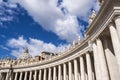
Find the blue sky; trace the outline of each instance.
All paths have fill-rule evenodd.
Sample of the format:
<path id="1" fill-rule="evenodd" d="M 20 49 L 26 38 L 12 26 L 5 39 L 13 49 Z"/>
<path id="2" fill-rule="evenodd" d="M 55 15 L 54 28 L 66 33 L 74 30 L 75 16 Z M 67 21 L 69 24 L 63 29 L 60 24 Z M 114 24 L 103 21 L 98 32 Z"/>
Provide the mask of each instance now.
<path id="1" fill-rule="evenodd" d="M 73 2 L 73 0 L 30 0 L 32 1 L 28 0 L 0 0 L 0 58 L 7 56 L 10 57 L 17 57 L 23 52 L 26 47 L 28 47 L 32 56 L 39 55 L 43 51 L 48 51 L 57 53 L 63 51 L 66 47 L 66 49 L 69 47 L 73 40 L 77 41 L 78 36 L 82 37 L 81 38 L 81 40 L 84 36 L 84 33 L 87 28 L 88 24 L 89 15 L 90 15 L 92 9 L 95 9 L 96 11 L 99 9 L 98 4 L 96 1 L 97 0 L 82 1 L 84 0 L 77 0 Z"/>

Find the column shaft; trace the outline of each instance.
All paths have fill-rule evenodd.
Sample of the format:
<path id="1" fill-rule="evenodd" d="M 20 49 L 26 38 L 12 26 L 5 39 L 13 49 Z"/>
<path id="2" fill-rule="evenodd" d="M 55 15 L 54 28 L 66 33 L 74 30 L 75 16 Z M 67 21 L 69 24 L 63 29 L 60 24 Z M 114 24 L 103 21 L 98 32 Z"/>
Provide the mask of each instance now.
<path id="1" fill-rule="evenodd" d="M 56 67 L 54 65 L 53 72 L 53 80 L 56 80 Z"/>
<path id="2" fill-rule="evenodd" d="M 119 66 L 119 73 L 120 71 L 120 43 L 117 32 L 115 28 L 111 23 L 110 26 L 111 27 L 109 27 L 112 41 L 113 46 L 114 50 L 117 60 L 117 62 Z"/>
<path id="3" fill-rule="evenodd" d="M 66 80 L 66 64 L 64 62 L 63 67 L 63 80 Z"/>
<path id="4" fill-rule="evenodd" d="M 32 71 L 30 71 L 29 80 L 32 80 Z"/>
<path id="5" fill-rule="evenodd" d="M 58 80 L 61 80 L 61 65 L 59 65 L 58 68 Z"/>
<path id="6" fill-rule="evenodd" d="M 81 76 L 81 80 L 86 80 L 85 71 L 84 61 L 82 56 L 80 56 L 80 66 Z"/>
<path id="7" fill-rule="evenodd" d="M 107 66 L 106 59 L 104 52 L 103 46 L 101 40 L 99 39 L 96 40 L 97 44 L 97 47 L 99 59 L 100 61 L 99 60 L 100 66 L 100 67 L 102 74 L 101 73 L 103 80 L 110 80 L 109 77 Z"/>
<path id="8" fill-rule="evenodd" d="M 77 61 L 78 60 L 74 59 L 74 74 L 75 80 L 78 80 L 78 68 Z"/>
<path id="9" fill-rule="evenodd" d="M 3 76 L 1 72 L 0 75 L 0 80 L 3 80 Z"/>
<path id="10" fill-rule="evenodd" d="M 0 72 L 0 80 L 2 79 L 2 74 Z"/>
<path id="11" fill-rule="evenodd" d="M 15 79 L 13 80 L 17 80 L 18 74 L 18 72 L 16 72 L 15 75 Z"/>
<path id="12" fill-rule="evenodd" d="M 41 74 L 42 76 L 41 71 L 41 70 L 39 70 L 39 80 L 41 80 Z"/>
<path id="13" fill-rule="evenodd" d="M 49 68 L 48 79 L 49 80 L 51 80 L 51 68 Z"/>
<path id="14" fill-rule="evenodd" d="M 93 75 L 91 62 L 90 55 L 88 52 L 86 55 L 87 68 L 88 76 L 88 80 L 93 80 Z"/>
<path id="15" fill-rule="evenodd" d="M 69 80 L 72 80 L 72 65 L 70 61 L 68 63 L 68 67 L 69 71 L 68 69 L 69 73 Z"/>
<path id="16" fill-rule="evenodd" d="M 8 80 L 9 74 L 7 71 L 6 78 L 5 80 Z"/>
<path id="17" fill-rule="evenodd" d="M 34 79 L 35 80 L 37 80 L 37 70 L 35 70 Z"/>
<path id="18" fill-rule="evenodd" d="M 27 80 L 27 72 L 25 72 L 25 75 L 24 80 Z"/>
<path id="19" fill-rule="evenodd" d="M 19 80 L 22 80 L 23 72 L 22 73 L 21 71 Z"/>
<path id="20" fill-rule="evenodd" d="M 95 43 L 93 43 L 93 49 L 94 61 L 95 70 L 96 78 L 98 80 L 102 80 L 101 72 L 100 71 L 100 67 L 99 60 L 97 47 Z"/>
<path id="21" fill-rule="evenodd" d="M 46 69 L 44 69 L 44 71 L 43 80 L 46 80 Z"/>

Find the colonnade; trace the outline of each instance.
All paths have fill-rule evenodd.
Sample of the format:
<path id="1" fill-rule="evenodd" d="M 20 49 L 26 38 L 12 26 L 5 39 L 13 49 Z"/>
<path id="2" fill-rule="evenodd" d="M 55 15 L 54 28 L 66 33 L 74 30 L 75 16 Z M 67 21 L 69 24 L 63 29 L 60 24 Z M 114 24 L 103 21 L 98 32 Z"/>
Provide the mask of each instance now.
<path id="1" fill-rule="evenodd" d="M 92 41 L 92 46 L 93 50 L 91 51 L 87 51 L 83 54 L 81 54 L 77 56 L 73 59 L 64 63 L 60 64 L 59 63 L 55 65 L 46 67 L 46 68 L 32 70 L 26 71 L 18 71 L 12 73 L 10 77 L 9 74 L 9 72 L 1 72 L 0 75 L 0 80 L 119 80 L 120 78 L 120 16 L 117 16 L 114 20 L 114 21 L 109 23 L 106 28 L 106 31 L 108 32 L 104 32 L 100 33 L 103 35 L 99 35 L 96 39 Z M 102 33 L 107 33 L 107 35 L 105 34 Z"/>
<path id="2" fill-rule="evenodd" d="M 93 76 L 94 72 L 93 73 L 92 67 L 93 67 L 91 63 L 92 63 L 91 58 L 92 58 L 92 54 L 91 53 L 87 53 L 83 55 L 76 58 L 75 59 L 65 63 L 54 66 L 47 68 L 36 70 L 31 71 L 19 72 L 13 72 L 13 79 L 11 80 L 88 80 L 86 79 L 90 78 L 90 80 L 93 80 Z M 8 79 L 8 74 L 7 72 L 4 76 L 7 78 L 2 78 L 0 77 L 1 79 L 0 80 L 6 80 L 10 80 L 10 78 Z M 1 75 L 3 75 L 2 72 Z"/>

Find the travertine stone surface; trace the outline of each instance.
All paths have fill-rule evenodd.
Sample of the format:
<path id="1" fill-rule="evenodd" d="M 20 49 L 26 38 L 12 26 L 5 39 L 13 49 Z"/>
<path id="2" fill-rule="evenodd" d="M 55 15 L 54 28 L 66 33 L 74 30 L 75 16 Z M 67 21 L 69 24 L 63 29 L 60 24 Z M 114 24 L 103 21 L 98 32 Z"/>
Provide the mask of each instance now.
<path id="1" fill-rule="evenodd" d="M 106 80 L 110 80 L 109 77 L 109 75 L 107 67 L 106 59 L 103 48 L 102 42 L 99 38 L 96 40 L 98 53 L 99 59 L 100 67 L 102 79 L 104 78 Z"/>

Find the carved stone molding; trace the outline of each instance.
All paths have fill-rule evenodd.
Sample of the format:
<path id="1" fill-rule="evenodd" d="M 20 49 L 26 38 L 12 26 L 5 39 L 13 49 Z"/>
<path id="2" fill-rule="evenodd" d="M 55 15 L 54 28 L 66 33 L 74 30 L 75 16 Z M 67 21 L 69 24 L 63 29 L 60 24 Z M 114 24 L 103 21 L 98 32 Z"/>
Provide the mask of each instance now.
<path id="1" fill-rule="evenodd" d="M 117 20 L 116 19 L 120 18 L 120 14 L 116 15 L 115 15 L 113 20 Z"/>

